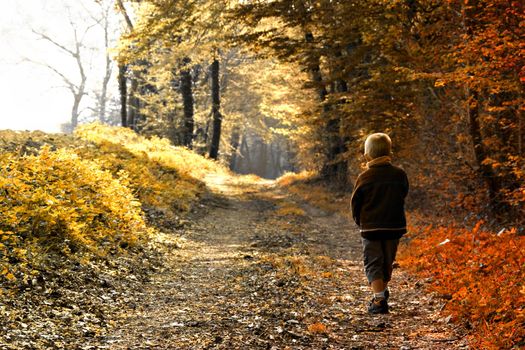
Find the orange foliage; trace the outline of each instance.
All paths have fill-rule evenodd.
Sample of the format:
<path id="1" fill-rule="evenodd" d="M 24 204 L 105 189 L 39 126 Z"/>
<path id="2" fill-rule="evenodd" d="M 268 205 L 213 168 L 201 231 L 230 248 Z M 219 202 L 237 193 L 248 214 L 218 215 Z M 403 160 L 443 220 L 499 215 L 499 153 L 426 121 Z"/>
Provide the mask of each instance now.
<path id="1" fill-rule="evenodd" d="M 401 250 L 399 257 L 402 266 L 422 276 L 434 278 L 429 288 L 452 298 L 446 307 L 456 321 L 465 320 L 475 328 L 470 338 L 475 348 L 490 349 L 508 348 L 525 344 L 525 252 L 525 237 L 516 233 L 516 229 L 504 230 L 497 234 L 482 229 L 483 222 L 479 221 L 472 230 L 455 227 L 441 227 L 411 228 L 411 232 L 418 232 L 417 236 L 410 232 L 411 242 Z"/>
<path id="2" fill-rule="evenodd" d="M 308 331 L 313 334 L 324 334 L 328 332 L 327 328 L 323 323 L 317 322 L 308 326 Z"/>

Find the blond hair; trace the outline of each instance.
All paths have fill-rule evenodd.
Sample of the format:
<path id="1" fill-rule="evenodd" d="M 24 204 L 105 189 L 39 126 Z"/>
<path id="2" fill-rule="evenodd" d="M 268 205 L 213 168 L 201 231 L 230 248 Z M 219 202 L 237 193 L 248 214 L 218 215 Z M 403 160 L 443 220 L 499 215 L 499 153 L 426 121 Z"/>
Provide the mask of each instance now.
<path id="1" fill-rule="evenodd" d="M 367 155 L 370 159 L 374 159 L 383 156 L 391 156 L 391 147 L 392 143 L 390 138 L 387 134 L 383 133 L 375 133 L 370 135 L 366 139 L 364 149 L 365 147 L 364 154 Z"/>

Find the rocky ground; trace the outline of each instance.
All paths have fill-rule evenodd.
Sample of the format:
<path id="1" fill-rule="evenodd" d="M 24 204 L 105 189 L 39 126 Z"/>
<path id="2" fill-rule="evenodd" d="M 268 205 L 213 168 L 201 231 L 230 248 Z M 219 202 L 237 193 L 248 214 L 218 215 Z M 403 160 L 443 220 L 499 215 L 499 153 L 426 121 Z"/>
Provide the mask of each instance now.
<path id="1" fill-rule="evenodd" d="M 17 302 L 0 303 L 1 326 L 0 349 L 41 349 L 45 348 L 88 349 L 468 349 L 464 332 L 438 313 L 446 301 L 423 291 L 424 281 L 415 280 L 399 269 L 395 270 L 391 290 L 391 312 L 387 315 L 369 316 L 365 309 L 371 295 L 362 269 L 360 239 L 355 226 L 342 217 L 314 208 L 287 195 L 272 182 L 252 179 L 211 176 L 206 180 L 210 191 L 196 210 L 177 228 L 157 239 L 156 250 L 140 252 L 131 256 L 116 268 L 106 270 L 96 267 L 73 274 L 54 287 L 44 281 L 36 281 Z"/>

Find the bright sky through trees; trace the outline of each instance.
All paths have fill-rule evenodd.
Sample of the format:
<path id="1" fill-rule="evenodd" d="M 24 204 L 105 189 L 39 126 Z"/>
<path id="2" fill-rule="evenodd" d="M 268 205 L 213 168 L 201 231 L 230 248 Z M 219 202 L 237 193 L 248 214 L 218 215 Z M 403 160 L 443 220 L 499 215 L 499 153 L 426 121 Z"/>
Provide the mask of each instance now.
<path id="1" fill-rule="evenodd" d="M 40 39 L 33 31 L 44 33 L 65 46 L 72 45 L 73 30 L 68 18 L 69 12 L 80 28 L 84 28 L 86 21 L 90 20 L 86 10 L 80 1 L 65 0 L 61 1 L 41 0 L 22 1 L 16 0 L 2 0 L 0 15 L 0 94 L 2 102 L 2 111 L 0 115 L 0 129 L 31 130 L 40 130 L 52 132 L 60 132 L 60 124 L 70 121 L 72 100 L 71 93 L 65 88 L 62 80 L 43 65 L 48 64 L 58 69 L 72 80 L 78 80 L 78 71 L 73 60 L 65 55 L 51 44 Z M 102 68 L 102 54 L 96 54 L 104 43 L 98 28 L 92 28 L 88 34 L 88 45 L 93 48 L 86 59 L 88 65 L 92 66 L 91 72 L 88 76 L 88 85 L 95 86 L 101 78 L 99 72 Z M 95 10 L 93 2 L 86 2 L 85 6 L 90 6 L 90 10 Z M 85 110 L 89 95 L 80 108 Z"/>

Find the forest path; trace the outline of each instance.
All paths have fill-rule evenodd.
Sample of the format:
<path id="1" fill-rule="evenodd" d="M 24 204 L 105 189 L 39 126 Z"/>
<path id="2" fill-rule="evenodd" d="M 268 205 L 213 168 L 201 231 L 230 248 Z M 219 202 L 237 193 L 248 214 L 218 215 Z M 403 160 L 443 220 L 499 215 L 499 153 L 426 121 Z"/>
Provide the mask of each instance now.
<path id="1" fill-rule="evenodd" d="M 391 288 L 391 314 L 371 316 L 365 311 L 370 295 L 362 268 L 360 239 L 354 226 L 341 216 L 323 212 L 293 198 L 270 181 L 259 181 L 249 177 L 233 178 L 211 176 L 206 180 L 210 191 L 196 212 L 191 215 L 182 233 L 183 241 L 180 248 L 172 247 L 164 267 L 138 291 L 136 302 L 123 309 L 107 336 L 98 337 L 100 343 L 91 348 L 126 349 L 454 349 L 467 348 L 465 342 L 437 312 L 444 301 L 425 294 L 419 286 L 402 271 L 396 270 Z M 292 208 L 300 213 L 299 206 L 305 215 L 284 215 Z"/>

